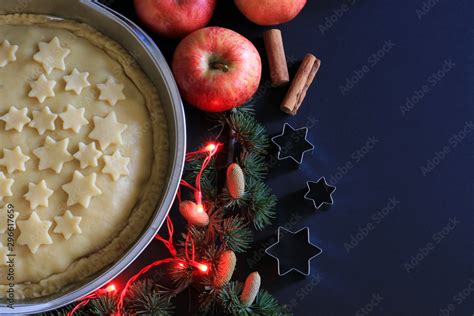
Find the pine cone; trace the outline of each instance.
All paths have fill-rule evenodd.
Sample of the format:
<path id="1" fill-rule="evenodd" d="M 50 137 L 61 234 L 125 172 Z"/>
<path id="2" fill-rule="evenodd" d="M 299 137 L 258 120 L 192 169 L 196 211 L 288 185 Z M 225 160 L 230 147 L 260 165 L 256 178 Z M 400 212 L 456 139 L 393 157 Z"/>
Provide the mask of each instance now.
<path id="1" fill-rule="evenodd" d="M 207 213 L 203 210 L 199 212 L 198 205 L 192 201 L 182 201 L 179 206 L 180 213 L 181 213 L 183 217 L 193 225 L 203 227 L 208 225 L 209 223 L 209 217 Z"/>
<path id="2" fill-rule="evenodd" d="M 227 169 L 226 175 L 226 182 L 229 193 L 233 199 L 237 199 L 243 196 L 245 189 L 245 181 L 243 172 L 240 166 L 236 163 L 232 163 Z"/>
<path id="3" fill-rule="evenodd" d="M 261 278 L 258 272 L 252 272 L 247 278 L 244 285 L 243 290 L 240 297 L 240 301 L 243 305 L 247 307 L 253 304 L 254 301 L 259 291 L 261 283 Z"/>
<path id="4" fill-rule="evenodd" d="M 217 264 L 217 270 L 212 281 L 212 285 L 217 288 L 220 288 L 229 282 L 232 276 L 235 269 L 236 263 L 236 257 L 234 252 L 230 250 L 226 250 L 228 251 L 223 252 L 219 258 Z"/>

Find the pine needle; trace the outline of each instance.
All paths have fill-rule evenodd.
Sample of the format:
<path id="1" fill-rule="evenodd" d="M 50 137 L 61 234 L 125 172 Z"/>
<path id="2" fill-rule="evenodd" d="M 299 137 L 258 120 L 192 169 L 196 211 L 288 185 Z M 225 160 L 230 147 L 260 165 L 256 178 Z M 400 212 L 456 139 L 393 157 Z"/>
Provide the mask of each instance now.
<path id="1" fill-rule="evenodd" d="M 252 232 L 248 227 L 248 222 L 245 222 L 243 218 L 237 215 L 232 217 L 226 218 L 223 223 L 220 233 L 221 239 L 226 248 L 230 249 L 237 253 L 241 253 L 250 248 L 250 244 L 251 244 L 253 240 L 253 236 Z"/>

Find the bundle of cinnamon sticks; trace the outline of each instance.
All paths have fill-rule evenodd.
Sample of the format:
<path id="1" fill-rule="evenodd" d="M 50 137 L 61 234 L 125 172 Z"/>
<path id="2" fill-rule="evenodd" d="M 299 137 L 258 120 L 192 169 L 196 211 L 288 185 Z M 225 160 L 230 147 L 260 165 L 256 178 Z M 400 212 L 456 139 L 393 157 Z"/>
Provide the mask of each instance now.
<path id="1" fill-rule="evenodd" d="M 287 93 L 280 107 L 282 111 L 291 115 L 295 115 L 303 102 L 307 92 L 315 77 L 320 67 L 321 61 L 312 54 L 306 54 L 296 74 L 291 83 Z M 269 62 L 270 73 L 273 88 L 287 85 L 290 81 L 286 58 L 281 31 L 276 29 L 272 29 L 264 33 L 264 40 Z"/>

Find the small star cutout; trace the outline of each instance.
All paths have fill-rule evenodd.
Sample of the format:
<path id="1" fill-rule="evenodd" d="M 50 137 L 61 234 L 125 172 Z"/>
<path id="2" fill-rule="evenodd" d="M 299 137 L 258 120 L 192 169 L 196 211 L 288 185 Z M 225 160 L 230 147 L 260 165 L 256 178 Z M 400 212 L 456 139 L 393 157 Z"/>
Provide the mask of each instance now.
<path id="1" fill-rule="evenodd" d="M 53 169 L 56 173 L 60 173 L 63 167 L 64 163 L 73 160 L 72 156 L 67 150 L 69 139 L 67 138 L 57 142 L 49 136 L 47 136 L 43 147 L 40 147 L 32 151 L 40 160 L 39 163 L 39 170 L 44 170 L 49 168 Z"/>
<path id="2" fill-rule="evenodd" d="M 61 47 L 58 37 L 54 37 L 49 43 L 43 42 L 39 42 L 39 50 L 33 57 L 34 60 L 41 63 L 47 74 L 51 73 L 53 69 L 65 70 L 65 64 L 64 59 L 69 55 L 70 51 L 69 49 Z"/>
<path id="3" fill-rule="evenodd" d="M 20 133 L 23 129 L 24 125 L 30 122 L 32 120 L 28 117 L 27 112 L 28 114 L 28 110 L 27 108 L 23 108 L 19 110 L 15 107 L 11 106 L 8 113 L 0 117 L 0 120 L 2 120 L 6 123 L 5 130 L 10 130 L 14 129 Z"/>
<path id="4" fill-rule="evenodd" d="M 81 234 L 82 231 L 79 225 L 83 217 L 76 216 L 72 216 L 74 215 L 67 209 L 63 216 L 53 216 L 56 223 L 56 226 L 53 233 L 63 234 L 64 239 L 69 240 L 72 235 L 77 234 Z"/>
<path id="5" fill-rule="evenodd" d="M 66 84 L 65 91 L 73 91 L 78 95 L 80 95 L 83 89 L 90 86 L 90 84 L 87 79 L 90 73 L 86 72 L 82 72 L 84 73 L 79 72 L 76 68 L 74 68 L 70 75 L 67 75 L 62 78 L 66 81 Z"/>
<path id="6" fill-rule="evenodd" d="M 98 141 L 101 148 L 105 149 L 111 144 L 122 144 L 121 133 L 127 128 L 127 124 L 122 124 L 117 121 L 115 113 L 111 112 L 105 118 L 101 118 L 96 116 L 93 117 L 95 127 L 89 135 L 90 138 Z"/>
<path id="7" fill-rule="evenodd" d="M 63 129 L 71 129 L 76 133 L 80 132 L 81 127 L 88 124 L 88 120 L 84 117 L 85 109 L 83 108 L 76 108 L 68 103 L 66 111 L 60 114 L 59 115 L 63 122 Z"/>
<path id="8" fill-rule="evenodd" d="M 18 145 L 12 150 L 10 150 L 5 148 L 3 152 L 4 154 L 3 158 L 1 159 L 0 160 L 0 165 L 6 167 L 8 173 L 10 174 L 17 170 L 20 171 L 25 171 L 26 169 L 25 164 L 30 158 L 22 153 L 21 149 Z"/>
<path id="9" fill-rule="evenodd" d="M 8 248 L 5 246 L 0 242 L 0 266 L 5 265 L 5 266 L 7 265 L 9 260 L 8 261 L 8 256 L 9 252 Z"/>
<path id="10" fill-rule="evenodd" d="M 308 190 L 304 197 L 306 199 L 312 201 L 316 209 L 318 209 L 324 204 L 333 204 L 332 194 L 336 189 L 336 187 L 328 185 L 324 177 L 321 177 L 317 182 L 309 181 L 307 183 Z"/>
<path id="11" fill-rule="evenodd" d="M 31 89 L 31 90 L 28 95 L 29 97 L 36 98 L 41 103 L 43 103 L 46 98 L 49 97 L 53 97 L 55 96 L 54 89 L 56 82 L 55 80 L 48 80 L 43 74 L 35 81 L 30 83 Z"/>
<path id="12" fill-rule="evenodd" d="M 283 227 L 278 227 L 278 241 L 266 249 L 265 252 L 276 259 L 278 264 L 278 273 L 281 277 L 293 270 L 307 276 L 310 274 L 310 261 L 314 258 L 322 253 L 322 249 L 311 243 L 310 239 L 309 228 L 303 228 L 295 232 L 288 230 Z"/>
<path id="13" fill-rule="evenodd" d="M 102 192 L 96 185 L 96 173 L 93 173 L 87 176 L 85 176 L 78 171 L 75 171 L 71 182 L 66 184 L 62 186 L 63 189 L 68 195 L 67 205 L 70 206 L 77 204 L 79 204 L 86 208 L 89 206 L 91 198 L 102 194 Z"/>
<path id="14" fill-rule="evenodd" d="M 80 168 L 83 169 L 89 167 L 89 166 L 94 167 L 98 166 L 98 158 L 102 157 L 102 152 L 96 149 L 96 147 L 95 142 L 91 142 L 90 144 L 86 145 L 80 141 L 79 146 L 79 150 L 74 155 L 75 158 L 80 161 Z"/>
<path id="15" fill-rule="evenodd" d="M 100 91 L 99 100 L 103 101 L 107 101 L 109 105 L 113 106 L 120 100 L 125 100 L 126 98 L 123 92 L 124 85 L 116 83 L 114 79 L 113 78 L 109 76 L 105 84 L 97 84 L 97 86 Z"/>
<path id="16" fill-rule="evenodd" d="M 0 68 L 4 67 L 10 62 L 16 61 L 16 53 L 18 49 L 18 45 L 11 45 L 9 41 L 8 40 L 4 40 L 1 47 L 0 48 Z"/>
<path id="17" fill-rule="evenodd" d="M 9 223 L 13 224 L 13 228 L 16 228 L 16 221 L 19 215 L 19 212 L 13 212 L 13 216 L 12 214 L 8 212 L 8 204 L 6 204 L 0 211 L 0 234 L 4 234 L 7 230 L 8 226 Z"/>
<path id="18" fill-rule="evenodd" d="M 8 197 L 13 195 L 11 188 L 14 183 L 14 180 L 9 178 L 6 178 L 3 172 L 0 172 L 0 201 L 2 201 L 4 197 Z"/>
<path id="19" fill-rule="evenodd" d="M 39 206 L 43 206 L 48 207 L 48 200 L 50 196 L 55 192 L 48 188 L 45 180 L 43 180 L 37 184 L 35 184 L 30 182 L 28 186 L 28 192 L 24 195 L 25 199 L 29 201 L 31 209 L 35 209 Z"/>
<path id="20" fill-rule="evenodd" d="M 308 127 L 304 127 L 299 129 L 295 129 L 287 123 L 285 123 L 281 134 L 276 136 L 271 139 L 274 144 L 279 147 L 278 156 L 279 160 L 290 158 L 298 164 L 301 164 L 305 153 L 313 150 L 314 146 L 307 140 Z"/>
<path id="21" fill-rule="evenodd" d="M 37 213 L 34 210 L 28 220 L 21 221 L 17 221 L 17 224 L 20 231 L 21 232 L 17 240 L 17 244 L 27 246 L 31 252 L 31 253 L 35 254 L 41 245 L 53 244 L 53 241 L 49 235 L 48 231 L 52 223 L 51 221 L 41 220 Z"/>
<path id="22" fill-rule="evenodd" d="M 103 173 L 110 174 L 113 180 L 116 181 L 120 178 L 121 174 L 125 176 L 129 174 L 128 168 L 127 167 L 130 161 L 130 158 L 121 156 L 120 151 L 116 150 L 113 155 L 109 156 L 110 155 L 104 155 L 105 166 L 102 171 Z"/>
<path id="23" fill-rule="evenodd" d="M 52 113 L 49 107 L 45 106 L 41 111 L 35 110 L 31 113 L 33 113 L 33 119 L 29 125 L 31 127 L 36 129 L 40 135 L 43 135 L 46 130 L 55 131 L 55 127 L 54 123 L 58 115 L 54 113 Z"/>

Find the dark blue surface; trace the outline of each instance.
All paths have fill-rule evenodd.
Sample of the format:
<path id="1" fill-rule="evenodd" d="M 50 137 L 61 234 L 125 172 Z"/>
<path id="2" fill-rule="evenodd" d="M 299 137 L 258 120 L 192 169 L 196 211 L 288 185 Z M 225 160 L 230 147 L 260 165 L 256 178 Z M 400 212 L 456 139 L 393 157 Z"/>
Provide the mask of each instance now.
<path id="1" fill-rule="evenodd" d="M 293 74 L 305 53 L 312 52 L 323 61 L 318 76 L 297 116 L 289 117 L 278 109 L 286 89 L 271 89 L 262 38 L 263 28 L 246 21 L 230 1 L 220 1 L 212 24 L 231 28 L 251 39 L 260 51 L 264 65 L 263 84 L 255 98 L 258 117 L 267 127 L 272 137 L 280 132 L 285 121 L 296 127 L 310 126 L 308 138 L 317 147 L 312 155 L 307 155 L 299 169 L 289 164 L 276 165 L 268 182 L 280 199 L 277 223 L 259 234 L 252 250 L 238 259 L 237 279 L 243 280 L 250 271 L 257 270 L 262 274 L 262 284 L 284 304 L 289 304 L 295 315 L 473 315 L 474 309 L 474 246 L 473 242 L 474 132 L 473 74 L 474 2 L 466 0 L 344 1 L 331 0 L 311 1 L 297 19 L 279 27 L 283 32 L 286 50 Z M 311 229 L 311 241 L 325 251 L 311 262 L 312 276 L 305 278 L 293 273 L 279 278 L 275 259 L 264 255 L 264 249 L 275 241 L 278 224 L 296 230 L 307 225 Z M 316 213 L 311 202 L 303 199 L 307 180 L 315 181 L 322 176 L 338 188 L 333 197 L 336 203 L 328 210 Z M 194 149 L 208 134 L 203 113 L 186 106 L 190 149 Z M 158 253 L 166 254 L 156 241 L 126 274 L 136 270 Z M 170 62 L 176 42 L 155 38 Z M 130 2 L 115 1 L 112 6 L 135 20 Z M 176 311 L 180 316 L 188 313 L 187 298 Z"/>

